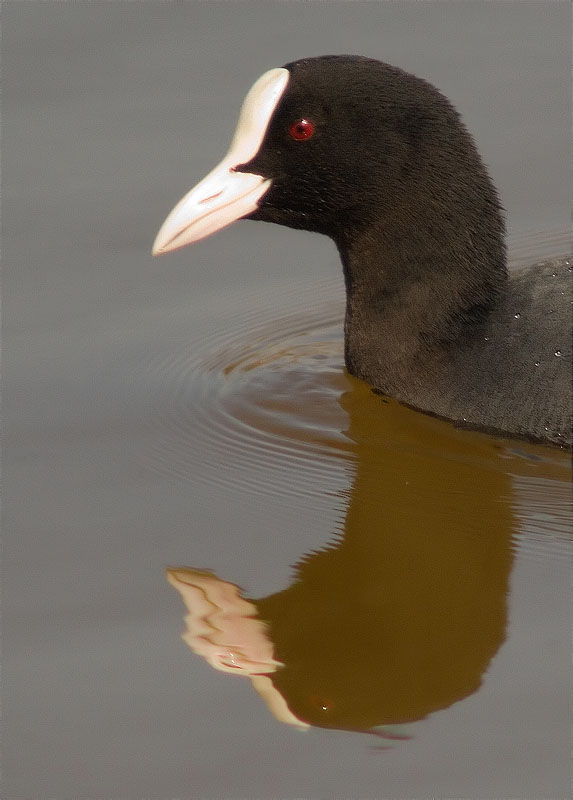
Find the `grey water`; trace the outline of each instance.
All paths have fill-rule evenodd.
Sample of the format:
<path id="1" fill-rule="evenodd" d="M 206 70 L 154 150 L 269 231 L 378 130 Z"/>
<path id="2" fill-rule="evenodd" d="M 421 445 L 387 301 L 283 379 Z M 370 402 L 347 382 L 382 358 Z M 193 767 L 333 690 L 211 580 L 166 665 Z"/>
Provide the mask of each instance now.
<path id="1" fill-rule="evenodd" d="M 180 797 L 555 798 L 570 797 L 570 495 L 568 458 L 558 451 L 463 432 L 376 398 L 342 370 L 343 284 L 337 252 L 329 239 L 260 223 L 240 222 L 214 237 L 160 260 L 150 257 L 151 243 L 168 210 L 225 154 L 244 93 L 264 70 L 307 55 L 353 52 L 388 61 L 431 80 L 456 104 L 476 140 L 506 206 L 512 265 L 567 252 L 570 209 L 570 8 L 568 2 L 180 2 L 5 2 L 2 6 L 2 189 L 4 476 L 2 627 L 3 784 L 4 798 Z M 256 643 L 286 665 L 270 675 L 275 706 L 262 697 L 252 676 L 225 674 L 197 654 L 197 639 L 180 635 L 209 622 L 185 606 L 165 577 L 169 566 L 215 576 L 204 596 L 245 634 L 237 596 L 268 623 Z M 234 597 L 228 606 L 209 592 Z"/>

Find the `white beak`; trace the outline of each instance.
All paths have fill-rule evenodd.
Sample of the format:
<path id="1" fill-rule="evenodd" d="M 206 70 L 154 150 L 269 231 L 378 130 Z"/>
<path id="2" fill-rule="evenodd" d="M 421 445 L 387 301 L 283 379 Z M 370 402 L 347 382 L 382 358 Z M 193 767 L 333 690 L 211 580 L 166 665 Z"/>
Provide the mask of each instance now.
<path id="1" fill-rule="evenodd" d="M 271 185 L 271 181 L 258 174 L 234 172 L 236 167 L 253 159 L 259 150 L 274 111 L 284 92 L 290 76 L 288 69 L 278 68 L 264 73 L 251 88 L 244 101 L 235 134 L 229 151 L 223 160 L 176 205 L 163 224 L 155 240 L 152 251 L 154 256 L 175 250 L 204 238 L 256 210 L 259 201 Z"/>

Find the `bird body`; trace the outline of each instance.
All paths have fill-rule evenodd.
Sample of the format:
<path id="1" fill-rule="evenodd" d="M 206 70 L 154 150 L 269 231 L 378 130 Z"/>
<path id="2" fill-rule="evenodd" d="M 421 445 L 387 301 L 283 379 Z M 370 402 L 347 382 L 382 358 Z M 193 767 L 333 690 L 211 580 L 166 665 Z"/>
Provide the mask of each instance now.
<path id="1" fill-rule="evenodd" d="M 300 60 L 265 73 L 247 94 L 230 151 L 220 164 L 183 199 L 165 221 L 154 244 L 154 253 L 167 252 L 204 237 L 239 218 L 257 219 L 326 234 L 334 240 L 340 253 L 346 287 L 345 360 L 348 371 L 379 392 L 421 411 L 487 432 L 565 446 L 571 444 L 571 269 L 568 260 L 550 261 L 509 273 L 506 267 L 505 224 L 497 193 L 473 140 L 451 103 L 430 83 L 383 62 L 356 56 L 324 56 Z"/>
<path id="2" fill-rule="evenodd" d="M 346 334 L 346 360 L 350 372 L 366 381 L 382 394 L 394 397 L 406 405 L 452 421 L 458 425 L 490 432 L 566 446 L 570 443 L 571 341 L 567 332 L 570 321 L 568 266 L 562 259 L 542 263 L 511 273 L 503 294 L 482 320 L 463 323 L 463 333 L 432 348 L 425 345 L 424 334 L 400 338 L 403 349 L 374 347 L 370 327 L 361 320 L 357 325 L 347 319 Z M 388 313 L 378 320 L 375 329 L 391 343 L 405 323 L 401 304 L 396 314 Z M 408 331 L 419 330 L 409 324 Z"/>

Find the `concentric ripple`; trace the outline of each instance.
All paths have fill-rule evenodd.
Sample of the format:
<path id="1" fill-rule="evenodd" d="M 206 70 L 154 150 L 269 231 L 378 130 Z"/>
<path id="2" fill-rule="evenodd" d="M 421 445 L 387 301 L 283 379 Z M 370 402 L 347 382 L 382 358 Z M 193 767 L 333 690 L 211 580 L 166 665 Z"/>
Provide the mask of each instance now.
<path id="1" fill-rule="evenodd" d="M 213 313 L 210 325 L 201 326 L 201 338 L 186 336 L 146 364 L 141 377 L 153 383 L 152 444 L 146 465 L 166 475 L 195 484 L 220 485 L 244 499 L 259 495 L 272 495 L 273 499 L 290 505 L 295 500 L 318 509 L 332 505 L 332 495 L 348 489 L 356 458 L 356 444 L 348 435 L 349 418 L 340 398 L 355 391 L 355 383 L 344 371 L 343 338 L 344 291 L 342 281 L 323 280 L 316 283 L 272 285 L 241 298 L 233 297 L 233 313 Z M 535 481 L 523 489 L 516 511 L 521 531 L 534 551 L 550 529 L 563 544 L 568 538 L 569 515 L 563 509 L 561 488 L 559 520 L 550 509 L 541 508 L 551 494 L 554 469 L 544 485 L 539 456 L 494 444 L 487 450 L 476 448 L 475 467 L 515 472 L 516 466 Z M 555 231 L 541 236 L 522 237 L 512 244 L 512 261 L 528 264 L 542 255 L 549 258 L 566 252 L 566 232 Z M 467 448 L 461 456 L 458 441 L 450 454 L 439 450 L 438 457 L 467 458 Z M 397 443 L 401 449 L 419 446 L 410 439 Z M 424 417 L 421 426 L 439 424 Z"/>
<path id="2" fill-rule="evenodd" d="M 204 341 L 186 340 L 184 348 L 173 349 L 169 356 L 147 365 L 156 389 L 154 423 L 158 428 L 150 458 L 152 468 L 184 480 L 217 483 L 242 491 L 273 494 L 292 502 L 292 496 L 324 497 L 324 489 L 343 483 L 344 465 L 350 456 L 348 442 L 344 434 L 345 415 L 337 400 L 349 382 L 344 372 L 342 327 L 343 299 L 340 286 L 331 287 L 324 281 L 280 298 L 281 312 L 272 312 L 273 292 L 269 289 L 250 298 L 249 309 L 238 309 L 220 330 Z M 322 298 L 319 309 L 309 303 L 309 296 Z"/>

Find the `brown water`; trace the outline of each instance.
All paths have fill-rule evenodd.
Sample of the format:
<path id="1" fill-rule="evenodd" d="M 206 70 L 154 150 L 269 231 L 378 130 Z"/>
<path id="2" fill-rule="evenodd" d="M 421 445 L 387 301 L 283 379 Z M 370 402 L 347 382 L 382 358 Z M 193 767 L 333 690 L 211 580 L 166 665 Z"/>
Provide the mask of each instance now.
<path id="1" fill-rule="evenodd" d="M 263 70 L 303 55 L 352 50 L 387 59 L 432 79 L 460 105 L 499 184 L 508 210 L 513 264 L 559 255 L 568 251 L 569 4 L 109 3 L 4 4 L 4 526 L 3 635 L 4 797 L 373 798 L 562 798 L 570 796 L 570 666 L 571 506 L 568 459 L 561 451 L 467 432 L 381 399 L 344 372 L 342 354 L 343 286 L 337 254 L 328 240 L 263 224 L 242 223 L 171 258 L 152 260 L 148 252 L 157 227 L 174 201 L 219 158 L 230 137 L 241 94 Z"/>
<path id="2" fill-rule="evenodd" d="M 339 303 L 325 304 L 324 314 L 313 307 L 235 336 L 214 346 L 221 349 L 188 365 L 170 363 L 169 368 L 196 387 L 203 377 L 205 388 L 189 409 L 180 384 L 162 404 L 165 416 L 157 463 L 176 477 L 194 479 L 198 458 L 190 459 L 199 441 L 201 479 L 259 503 L 291 502 L 317 509 L 337 508 L 340 517 L 323 547 L 300 555 L 288 586 L 245 606 L 214 595 L 214 588 L 231 585 L 181 567 L 170 572 L 173 584 L 182 591 L 193 619 L 188 642 L 192 649 L 251 677 L 273 673 L 272 682 L 296 720 L 290 722 L 366 732 L 382 724 L 417 721 L 477 691 L 507 634 L 510 576 L 517 552 L 535 558 L 567 559 L 570 530 L 569 458 L 558 451 L 468 433 L 375 396 L 366 385 L 344 373 Z M 244 638 L 241 621 L 255 617 L 267 623 L 253 638 L 249 625 Z M 271 669 L 250 654 L 267 643 Z M 309 295 L 325 297 L 329 287 L 317 286 Z M 225 458 L 233 465 L 220 470 Z"/>

